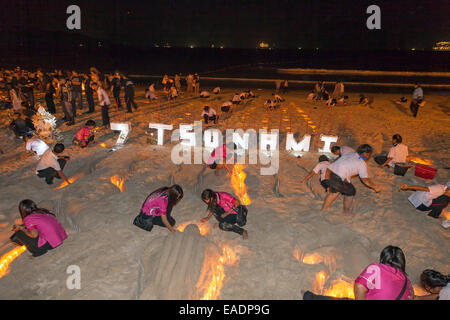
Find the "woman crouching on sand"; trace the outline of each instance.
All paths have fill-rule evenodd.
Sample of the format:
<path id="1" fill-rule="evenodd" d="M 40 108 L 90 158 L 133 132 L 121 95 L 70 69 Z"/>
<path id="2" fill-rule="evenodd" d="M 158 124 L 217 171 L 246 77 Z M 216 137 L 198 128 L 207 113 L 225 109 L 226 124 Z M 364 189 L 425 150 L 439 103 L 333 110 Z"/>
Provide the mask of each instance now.
<path id="1" fill-rule="evenodd" d="M 133 224 L 142 229 L 147 231 L 151 231 L 154 225 L 168 228 L 173 233 L 177 232 L 173 227 L 176 223 L 175 219 L 170 216 L 173 208 L 183 197 L 183 189 L 178 185 L 172 185 L 174 186 L 160 188 L 154 191 L 147 197 L 142 206 L 140 213 L 134 220 Z"/>
<path id="2" fill-rule="evenodd" d="M 207 189 L 202 192 L 201 198 L 208 206 L 209 215 L 201 220 L 202 224 L 210 219 L 213 214 L 219 223 L 219 228 L 224 231 L 231 231 L 242 235 L 244 239 L 248 238 L 247 231 L 241 227 L 245 225 L 247 220 L 247 208 L 243 205 L 241 205 L 239 200 L 235 199 L 231 194 L 224 192 L 215 192 L 211 189 Z"/>
<path id="3" fill-rule="evenodd" d="M 19 225 L 14 225 L 12 230 L 16 232 L 10 237 L 12 242 L 19 244 L 20 246 L 25 245 L 30 253 L 35 257 L 40 256 L 62 244 L 67 237 L 67 235 L 64 229 L 60 224 L 53 213 L 46 209 L 38 208 L 36 204 L 31 200 L 26 199 L 20 202 L 19 207 L 19 211 L 23 221 L 23 224 Z"/>
<path id="4" fill-rule="evenodd" d="M 374 263 L 367 266 L 359 276 L 355 279 L 354 290 L 355 300 L 410 300 L 414 299 L 413 287 L 405 272 L 406 262 L 404 254 L 400 248 L 393 246 L 388 246 L 382 250 L 380 257 L 380 263 Z M 316 295 L 309 291 L 303 292 L 303 300 L 348 300 L 348 298 L 343 299 Z"/>

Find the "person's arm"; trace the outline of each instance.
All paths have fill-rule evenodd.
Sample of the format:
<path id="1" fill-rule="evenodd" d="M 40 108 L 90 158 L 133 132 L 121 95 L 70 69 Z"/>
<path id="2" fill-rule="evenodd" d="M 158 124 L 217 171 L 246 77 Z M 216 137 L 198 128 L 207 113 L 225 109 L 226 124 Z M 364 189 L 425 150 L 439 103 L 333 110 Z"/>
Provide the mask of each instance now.
<path id="1" fill-rule="evenodd" d="M 367 295 L 368 289 L 366 288 L 362 285 L 358 283 L 356 283 L 355 282 L 354 287 L 355 300 L 365 300 Z"/>
<path id="2" fill-rule="evenodd" d="M 164 225 L 173 233 L 177 232 L 176 231 L 170 224 L 166 216 L 167 215 L 161 215 L 161 218 Z"/>
<path id="3" fill-rule="evenodd" d="M 236 199 L 234 203 L 233 204 L 233 205 L 228 211 L 221 215 L 222 220 L 223 219 L 236 209 L 240 204 L 240 201 Z"/>
<path id="4" fill-rule="evenodd" d="M 65 175 L 62 170 L 60 170 L 58 171 L 57 169 L 57 172 L 61 178 L 64 181 L 68 184 L 72 184 L 71 183 Z"/>
<path id="5" fill-rule="evenodd" d="M 381 167 L 390 163 L 390 161 L 394 158 L 392 157 L 388 157 L 386 161 L 383 163 L 379 165 Z"/>
<path id="6" fill-rule="evenodd" d="M 30 231 L 22 224 L 20 225 L 13 225 L 13 231 L 18 231 L 20 230 L 27 234 L 29 236 L 33 238 L 37 238 L 39 234 L 37 229 L 34 229 Z"/>
<path id="7" fill-rule="evenodd" d="M 381 190 L 378 185 L 377 185 L 369 178 L 361 178 L 361 180 L 365 186 L 366 185 L 369 188 L 373 190 L 378 193 L 378 192 L 382 191 Z"/>
<path id="8" fill-rule="evenodd" d="M 201 219 L 201 222 L 204 223 L 208 221 L 211 217 L 213 215 L 211 211 L 210 210 L 208 216 Z"/>
<path id="9" fill-rule="evenodd" d="M 305 183 L 306 182 L 313 177 L 316 173 L 313 171 L 311 171 L 301 182 L 301 183 Z"/>
<path id="10" fill-rule="evenodd" d="M 421 191 L 430 192 L 429 188 L 427 187 L 425 187 L 413 185 L 410 186 L 406 184 L 402 184 L 400 188 L 400 190 L 407 191 Z"/>

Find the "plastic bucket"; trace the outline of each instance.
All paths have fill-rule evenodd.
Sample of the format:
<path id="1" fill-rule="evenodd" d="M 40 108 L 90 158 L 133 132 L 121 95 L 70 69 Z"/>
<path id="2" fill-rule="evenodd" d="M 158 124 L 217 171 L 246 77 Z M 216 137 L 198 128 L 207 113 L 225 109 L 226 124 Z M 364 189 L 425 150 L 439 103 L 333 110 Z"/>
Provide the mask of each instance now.
<path id="1" fill-rule="evenodd" d="M 433 179 L 437 171 L 435 168 L 420 164 L 416 164 L 415 169 L 415 176 L 425 179 Z"/>

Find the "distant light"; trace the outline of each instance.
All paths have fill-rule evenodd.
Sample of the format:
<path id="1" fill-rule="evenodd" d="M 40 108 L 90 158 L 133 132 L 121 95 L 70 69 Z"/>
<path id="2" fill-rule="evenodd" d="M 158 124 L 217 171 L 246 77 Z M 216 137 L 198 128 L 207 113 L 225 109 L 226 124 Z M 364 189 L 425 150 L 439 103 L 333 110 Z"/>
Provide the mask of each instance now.
<path id="1" fill-rule="evenodd" d="M 102 46 L 102 42 L 99 41 L 98 43 L 98 47 L 101 47 Z"/>
<path id="2" fill-rule="evenodd" d="M 214 44 L 211 44 L 211 48 L 214 48 L 215 47 Z"/>
<path id="3" fill-rule="evenodd" d="M 316 48 L 316 50 L 319 50 L 319 48 Z"/>
<path id="4" fill-rule="evenodd" d="M 220 46 L 220 49 L 223 49 L 224 47 L 225 46 Z"/>
<path id="5" fill-rule="evenodd" d="M 83 43 L 80 43 L 79 46 L 82 47 L 84 46 Z"/>
<path id="6" fill-rule="evenodd" d="M 269 46 L 269 44 L 264 42 L 261 42 L 259 45 L 260 48 L 268 48 Z"/>
<path id="7" fill-rule="evenodd" d="M 157 44 L 153 45 L 158 48 L 160 46 Z"/>
<path id="8" fill-rule="evenodd" d="M 194 48 L 194 45 L 190 45 L 189 48 L 192 48 L 190 49 Z"/>
<path id="9" fill-rule="evenodd" d="M 302 48 L 303 47 L 298 47 L 298 50 L 301 50 Z"/>
<path id="10" fill-rule="evenodd" d="M 413 48 L 410 50 L 414 51 L 417 49 Z"/>

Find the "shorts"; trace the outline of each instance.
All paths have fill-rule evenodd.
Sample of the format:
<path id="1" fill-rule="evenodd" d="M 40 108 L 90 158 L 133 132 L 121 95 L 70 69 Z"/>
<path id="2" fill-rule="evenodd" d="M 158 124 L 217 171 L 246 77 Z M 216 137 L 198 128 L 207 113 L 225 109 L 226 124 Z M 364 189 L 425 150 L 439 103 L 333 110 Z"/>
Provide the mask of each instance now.
<path id="1" fill-rule="evenodd" d="M 321 180 L 320 183 L 325 190 L 326 192 L 329 186 L 328 182 L 330 181 L 328 180 Z"/>
<path id="2" fill-rule="evenodd" d="M 232 104 L 239 104 L 241 102 L 239 101 L 232 101 Z"/>
<path id="3" fill-rule="evenodd" d="M 332 172 L 331 172 L 329 177 L 328 184 L 331 193 L 340 193 L 344 195 L 345 196 L 355 196 L 356 192 L 356 190 L 354 186 L 350 183 L 346 181 L 343 181 L 339 176 Z"/>
<path id="4" fill-rule="evenodd" d="M 209 168 L 214 170 L 215 168 L 216 170 L 217 165 L 216 161 L 215 163 L 214 161 L 213 163 L 209 165 Z"/>

